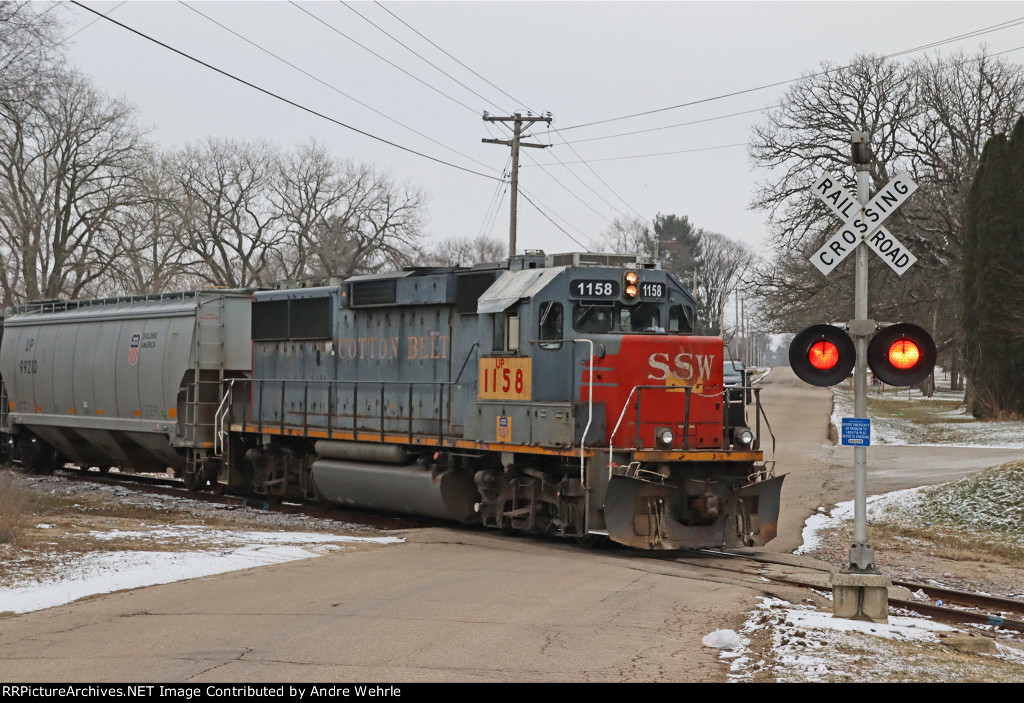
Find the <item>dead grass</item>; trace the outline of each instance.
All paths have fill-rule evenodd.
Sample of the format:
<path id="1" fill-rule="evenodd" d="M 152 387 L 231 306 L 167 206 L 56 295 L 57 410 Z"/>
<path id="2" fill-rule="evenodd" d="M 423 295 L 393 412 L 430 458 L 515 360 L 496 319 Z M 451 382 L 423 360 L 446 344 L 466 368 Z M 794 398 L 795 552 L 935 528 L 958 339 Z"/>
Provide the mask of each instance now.
<path id="1" fill-rule="evenodd" d="M 26 544 L 26 532 L 30 521 L 33 516 L 34 504 L 33 494 L 15 483 L 9 474 L 3 472 L 0 476 L 0 544 L 8 544 L 16 546 L 22 546 Z"/>

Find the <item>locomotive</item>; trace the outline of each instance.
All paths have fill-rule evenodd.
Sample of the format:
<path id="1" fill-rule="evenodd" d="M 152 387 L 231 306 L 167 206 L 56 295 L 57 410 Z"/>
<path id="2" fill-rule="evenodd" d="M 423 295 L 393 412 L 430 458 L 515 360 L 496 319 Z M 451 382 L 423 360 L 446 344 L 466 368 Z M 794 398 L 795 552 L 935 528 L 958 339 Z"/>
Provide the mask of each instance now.
<path id="1" fill-rule="evenodd" d="M 0 348 L 0 423 L 11 458 L 39 472 L 66 464 L 131 471 L 173 470 L 188 486 L 255 494 L 271 499 L 308 500 L 450 520 L 502 530 L 565 537 L 588 543 L 606 539 L 645 550 L 764 545 L 776 535 L 782 480 L 761 449 L 764 415 L 758 388 L 723 385 L 723 341 L 693 334 L 696 302 L 674 276 L 637 256 L 531 251 L 504 261 L 467 267 L 409 268 L 400 272 L 277 284 L 273 290 L 212 290 L 94 300 L 35 302 L 7 309 Z"/>

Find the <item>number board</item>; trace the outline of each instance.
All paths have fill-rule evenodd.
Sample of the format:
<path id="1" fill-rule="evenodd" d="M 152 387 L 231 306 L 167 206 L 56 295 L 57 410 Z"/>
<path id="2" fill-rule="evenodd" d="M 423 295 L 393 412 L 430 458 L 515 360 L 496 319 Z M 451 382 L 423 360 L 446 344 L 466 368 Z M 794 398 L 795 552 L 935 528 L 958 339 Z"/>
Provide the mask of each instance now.
<path id="1" fill-rule="evenodd" d="M 663 299 L 666 297 L 667 287 L 664 283 L 658 282 L 642 281 L 638 283 L 640 298 L 645 299 Z"/>
<path id="2" fill-rule="evenodd" d="M 528 401 L 532 400 L 532 359 L 528 357 L 493 357 L 479 359 L 478 400 L 505 400 Z"/>
<path id="3" fill-rule="evenodd" d="M 595 299 L 612 299 L 619 297 L 619 285 L 618 281 L 612 280 L 596 280 L 574 279 L 570 281 L 570 293 L 573 297 Z"/>

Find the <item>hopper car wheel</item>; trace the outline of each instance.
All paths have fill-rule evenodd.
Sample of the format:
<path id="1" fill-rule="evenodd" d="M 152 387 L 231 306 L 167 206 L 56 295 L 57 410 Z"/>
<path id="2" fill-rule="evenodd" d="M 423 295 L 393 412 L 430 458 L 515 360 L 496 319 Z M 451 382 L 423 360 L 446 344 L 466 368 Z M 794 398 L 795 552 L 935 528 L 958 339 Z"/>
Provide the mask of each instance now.
<path id="1" fill-rule="evenodd" d="M 196 471 L 198 472 L 187 472 L 183 475 L 183 479 L 188 490 L 196 492 L 201 491 L 209 485 L 209 480 L 203 476 L 202 472 Z"/>
<path id="2" fill-rule="evenodd" d="M 56 448 L 43 442 L 36 442 L 32 447 L 30 457 L 28 463 L 29 472 L 35 474 L 51 474 L 61 465 L 59 452 Z"/>
<path id="3" fill-rule="evenodd" d="M 110 466 L 100 466 L 99 465 L 98 470 L 101 474 L 105 474 L 109 472 L 112 467 Z"/>

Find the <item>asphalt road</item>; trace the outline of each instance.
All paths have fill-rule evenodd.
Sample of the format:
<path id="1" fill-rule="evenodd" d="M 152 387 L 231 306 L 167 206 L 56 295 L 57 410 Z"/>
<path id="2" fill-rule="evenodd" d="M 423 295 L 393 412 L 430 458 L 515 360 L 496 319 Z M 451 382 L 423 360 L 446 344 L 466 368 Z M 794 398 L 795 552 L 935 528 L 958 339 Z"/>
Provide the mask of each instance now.
<path id="1" fill-rule="evenodd" d="M 43 611 L 0 618 L 0 677 L 1 681 L 206 682 L 689 682 L 726 680 L 727 668 L 700 638 L 717 629 L 739 629 L 747 613 L 765 593 L 802 598 L 763 581 L 756 573 L 734 576 L 640 556 L 623 549 L 590 551 L 556 541 L 508 538 L 489 532 L 431 529 L 407 531 L 408 542 L 99 596 Z M 821 507 L 852 498 L 852 450 L 829 443 L 830 391 L 801 384 L 788 369 L 774 369 L 764 381 L 763 398 L 776 439 L 776 471 L 785 474 L 779 536 L 768 549 L 787 553 L 799 546 L 804 519 Z M 1020 452 L 872 447 L 869 451 L 869 493 L 942 481 L 1017 457 Z"/>

